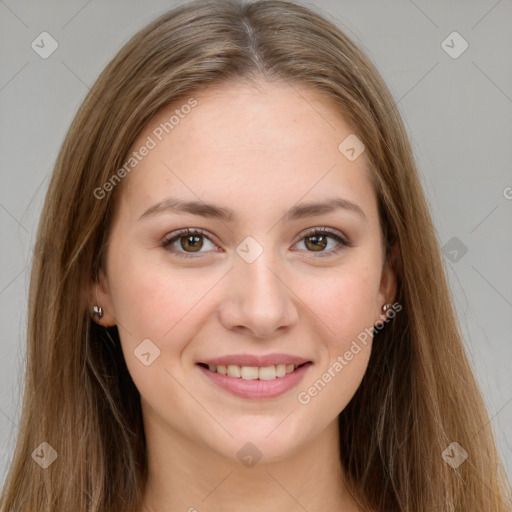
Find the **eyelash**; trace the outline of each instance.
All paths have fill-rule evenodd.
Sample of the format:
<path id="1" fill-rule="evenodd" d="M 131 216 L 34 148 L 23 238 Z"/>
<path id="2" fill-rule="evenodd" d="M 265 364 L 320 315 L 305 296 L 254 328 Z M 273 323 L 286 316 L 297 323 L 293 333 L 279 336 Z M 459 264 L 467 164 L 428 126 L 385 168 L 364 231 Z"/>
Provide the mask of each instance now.
<path id="1" fill-rule="evenodd" d="M 336 254 L 344 248 L 348 248 L 353 247 L 354 244 L 342 237 L 335 231 L 326 227 L 320 228 L 313 228 L 304 233 L 298 243 L 309 237 L 316 235 L 328 235 L 329 238 L 336 240 L 339 244 L 337 248 L 326 251 L 319 251 L 317 257 L 327 257 Z M 188 253 L 176 250 L 169 249 L 170 246 L 184 236 L 198 235 L 206 238 L 214 243 L 203 230 L 186 228 L 176 232 L 165 238 L 162 242 L 162 247 L 166 249 L 166 250 L 183 258 L 196 258 L 201 253 Z M 314 253 L 316 251 L 305 251 Z"/>

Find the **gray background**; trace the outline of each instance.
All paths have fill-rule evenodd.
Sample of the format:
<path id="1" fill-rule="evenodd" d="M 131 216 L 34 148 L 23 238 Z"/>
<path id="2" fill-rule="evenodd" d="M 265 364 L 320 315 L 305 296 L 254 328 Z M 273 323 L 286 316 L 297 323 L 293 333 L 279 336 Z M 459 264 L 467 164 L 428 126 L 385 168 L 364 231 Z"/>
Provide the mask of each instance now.
<path id="1" fill-rule="evenodd" d="M 512 258 L 512 172 L 512 29 L 512 1 L 488 1 L 364 0 L 356 1 L 314 0 L 310 5 L 328 16 L 361 46 L 378 68 L 394 95 L 409 132 L 441 244 L 447 245 L 444 258 L 468 352 L 490 412 L 492 424 L 509 476 L 512 472 L 512 385 L 511 358 L 512 274 L 509 269 Z M 30 262 L 38 218 L 57 153 L 70 123 L 87 90 L 114 54 L 137 30 L 176 3 L 171 1 L 28 1 L 0 0 L 0 109 L 1 113 L 0 142 L 1 173 L 0 184 L 0 323 L 2 334 L 0 357 L 0 482 L 4 479 L 14 444 L 20 409 L 26 329 L 26 308 Z M 44 60 L 31 47 L 31 43 L 45 30 L 58 42 L 58 50 Z M 458 31 L 470 46 L 457 58 L 450 57 L 440 44 L 454 31 Z M 461 41 L 448 42 L 457 51 Z"/>

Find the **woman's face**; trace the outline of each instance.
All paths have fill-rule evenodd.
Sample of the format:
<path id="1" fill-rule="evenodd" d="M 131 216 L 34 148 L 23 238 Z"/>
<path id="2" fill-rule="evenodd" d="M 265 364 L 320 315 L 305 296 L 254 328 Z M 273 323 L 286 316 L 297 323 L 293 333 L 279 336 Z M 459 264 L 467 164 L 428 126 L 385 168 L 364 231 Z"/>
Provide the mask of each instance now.
<path id="1" fill-rule="evenodd" d="M 213 86 L 190 101 L 175 102 L 152 119 L 133 145 L 137 161 L 123 181 L 108 248 L 106 267 L 99 286 L 90 290 L 105 311 L 102 324 L 117 324 L 127 366 L 141 396 L 145 424 L 234 460 L 245 453 L 239 449 L 254 450 L 267 460 L 283 458 L 323 433 L 352 398 L 366 370 L 371 350 L 371 328 L 382 316 L 382 304 L 394 301 L 395 276 L 383 266 L 383 241 L 381 237 L 376 196 L 371 185 L 365 153 L 347 125 L 329 102 L 307 87 L 260 83 L 258 89 L 240 84 Z M 186 228 L 201 234 L 178 234 Z"/>

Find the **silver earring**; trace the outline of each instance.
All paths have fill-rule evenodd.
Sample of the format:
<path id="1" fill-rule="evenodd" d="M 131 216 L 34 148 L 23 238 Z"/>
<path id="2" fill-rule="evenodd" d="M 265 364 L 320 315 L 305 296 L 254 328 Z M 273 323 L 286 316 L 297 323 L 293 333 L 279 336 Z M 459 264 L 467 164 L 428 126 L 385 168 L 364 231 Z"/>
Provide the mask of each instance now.
<path id="1" fill-rule="evenodd" d="M 98 319 L 101 319 L 103 315 L 103 308 L 102 310 L 101 306 L 96 306 L 96 304 L 93 308 L 93 316 Z"/>
<path id="2" fill-rule="evenodd" d="M 388 310 L 392 308 L 392 304 L 387 303 L 382 306 L 382 310 L 383 312 L 387 312 Z"/>

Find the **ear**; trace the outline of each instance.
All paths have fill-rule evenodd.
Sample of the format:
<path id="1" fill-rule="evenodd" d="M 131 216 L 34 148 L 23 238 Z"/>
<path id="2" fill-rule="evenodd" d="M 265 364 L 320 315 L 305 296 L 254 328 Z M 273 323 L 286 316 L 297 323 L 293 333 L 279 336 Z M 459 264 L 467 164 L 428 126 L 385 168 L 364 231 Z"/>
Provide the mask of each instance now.
<path id="1" fill-rule="evenodd" d="M 103 270 L 100 269 L 97 280 L 91 280 L 88 291 L 88 299 L 87 301 L 91 318 L 97 323 L 105 327 L 110 327 L 116 324 L 110 291 L 108 286 L 108 282 Z M 103 314 L 102 318 L 98 318 L 93 315 L 93 310 L 94 306 L 98 306 L 102 308 Z"/>
<path id="2" fill-rule="evenodd" d="M 377 302 L 376 321 L 386 317 L 382 310 L 383 304 L 392 304 L 395 302 L 398 285 L 398 280 L 401 275 L 401 268 L 400 249 L 397 241 L 395 241 L 389 251 L 388 258 L 383 266 Z"/>

